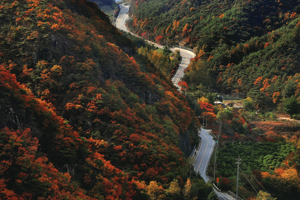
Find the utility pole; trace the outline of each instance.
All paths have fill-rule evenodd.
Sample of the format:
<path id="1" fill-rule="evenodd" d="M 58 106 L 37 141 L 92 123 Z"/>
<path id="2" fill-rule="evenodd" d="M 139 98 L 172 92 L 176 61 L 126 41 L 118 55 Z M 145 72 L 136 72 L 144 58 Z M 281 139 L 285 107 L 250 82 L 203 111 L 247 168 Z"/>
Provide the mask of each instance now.
<path id="1" fill-rule="evenodd" d="M 239 169 L 240 159 L 241 161 L 240 157 L 238 157 L 237 162 L 237 180 L 236 193 L 236 200 L 238 200 L 238 190 L 239 176 Z"/>
<path id="2" fill-rule="evenodd" d="M 214 169 L 214 182 L 216 180 L 215 177 L 216 164 L 217 156 L 218 147 L 219 143 L 219 139 L 221 132 L 221 122 L 220 120 L 219 133 L 218 134 L 216 147 L 215 154 Z"/>
<path id="3" fill-rule="evenodd" d="M 215 177 L 216 163 L 217 150 L 218 148 L 217 149 L 218 142 L 219 141 L 217 141 L 215 153 L 214 167 L 214 179 L 213 179 L 215 183 L 216 178 L 215 180 Z"/>

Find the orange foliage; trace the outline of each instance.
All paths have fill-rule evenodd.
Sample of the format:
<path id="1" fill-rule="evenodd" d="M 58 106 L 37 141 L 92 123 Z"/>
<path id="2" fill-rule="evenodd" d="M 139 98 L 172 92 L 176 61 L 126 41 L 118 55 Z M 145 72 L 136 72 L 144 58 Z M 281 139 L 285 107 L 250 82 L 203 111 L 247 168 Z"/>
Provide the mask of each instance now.
<path id="1" fill-rule="evenodd" d="M 274 104 L 278 102 L 278 98 L 279 98 L 281 93 L 279 92 L 274 92 L 272 96 L 273 102 Z"/>
<path id="2" fill-rule="evenodd" d="M 214 111 L 213 106 L 213 105 L 207 102 L 198 102 L 200 106 L 201 109 L 207 112 L 213 112 Z"/>
<path id="3" fill-rule="evenodd" d="M 3 161 L 0 164 L 1 171 L 0 172 L 0 185 L 1 197 L 12 199 L 35 199 L 39 198 L 55 199 L 63 198 L 72 199 L 78 198 L 83 199 L 93 199 L 84 194 L 84 191 L 77 186 L 72 184 L 70 180 L 71 178 L 70 173 L 62 173 L 54 168 L 53 164 L 49 163 L 47 158 L 44 156 L 38 157 L 37 152 L 39 144 L 38 140 L 30 134 L 30 129 L 26 129 L 23 131 L 12 131 L 7 128 L 0 131 L 3 139 L 0 145 L 1 153 L 0 159 Z M 35 182 L 39 187 L 32 187 L 31 183 Z M 6 189 L 9 188 L 16 188 L 24 188 L 25 190 Z M 18 171 L 19 167 L 23 170 Z M 13 167 L 13 175 L 11 173 Z"/>
<path id="4" fill-rule="evenodd" d="M 205 117 L 205 121 L 207 116 L 207 119 L 208 123 L 212 123 L 216 121 L 217 119 L 216 115 L 212 112 L 202 112 L 201 115 L 201 117 Z"/>
<path id="5" fill-rule="evenodd" d="M 35 151 L 31 154 L 20 154 L 19 162 L 29 159 L 30 163 L 30 169 L 39 169 L 36 185 L 46 187 L 43 197 L 51 199 L 59 198 L 72 199 L 90 199 L 84 193 L 96 198 L 117 199 L 131 199 L 139 191 L 147 187 L 144 183 L 134 180 L 133 176 L 146 180 L 155 179 L 167 185 L 170 181 L 163 174 L 177 168 L 185 162 L 183 154 L 170 135 L 177 136 L 181 133 L 186 133 L 190 124 L 194 121 L 198 122 L 184 97 L 166 81 L 160 79 L 159 73 L 154 74 L 141 72 L 138 63 L 115 45 L 109 42 L 111 38 L 122 41 L 113 35 L 118 32 L 113 28 L 107 27 L 107 23 L 99 18 L 100 14 L 85 6 L 86 1 L 82 0 L 67 1 L 75 4 L 69 7 L 82 6 L 82 13 L 87 9 L 92 17 L 86 20 L 83 14 L 75 14 L 69 9 L 62 10 L 49 2 L 45 5 L 40 5 L 40 0 L 27 0 L 25 16 L 34 19 L 25 23 L 24 17 L 15 17 L 16 21 L 27 28 L 31 25 L 38 30 L 30 32 L 26 30 L 25 39 L 32 40 L 29 46 L 38 38 L 44 41 L 52 41 L 48 36 L 53 34 L 56 45 L 66 35 L 66 43 L 73 44 L 64 46 L 69 56 L 58 57 L 56 54 L 52 60 L 40 60 L 32 61 L 36 58 L 23 58 L 24 66 L 21 80 L 31 81 L 32 92 L 24 85 L 17 82 L 16 76 L 6 69 L 17 69 L 18 65 L 12 62 L 8 65 L 0 64 L 0 87 L 8 94 L 8 98 L 19 103 L 24 112 L 29 114 L 28 120 L 39 124 L 36 132 L 49 147 L 41 145 L 50 160 L 56 162 L 55 166 L 66 167 L 71 174 L 59 173 L 41 152 L 35 154 L 38 145 L 32 144 L 27 140 L 38 140 L 32 136 L 20 137 L 13 137 L 23 141 L 13 141 L 20 150 Z M 127 96 L 126 91 L 128 82 L 134 82 L 132 88 L 139 87 L 150 93 L 145 96 L 154 96 L 155 104 L 137 102 L 132 108 L 126 100 Z M 28 191 L 21 194 L 16 194 L 5 185 L 11 182 L 0 178 L 0 190 L 18 199 L 37 199 L 34 192 Z M 126 174 L 112 164 L 120 163 L 130 167 L 134 162 L 134 168 L 139 172 Z M 18 176 L 12 183 L 19 186 L 25 183 L 28 179 L 26 172 L 20 172 Z M 76 169 L 76 175 L 84 179 L 77 185 L 70 182 L 75 163 L 79 163 Z M 1 170 L 11 166 L 11 161 L 2 159 Z M 105 159 L 111 152 L 119 160 L 111 162 Z M 102 83 L 109 73 L 113 81 Z M 114 81 L 120 77 L 127 80 L 126 85 L 119 81 Z M 173 29 L 179 26 L 180 21 L 174 20 Z M 163 137 L 170 137 L 170 142 L 164 143 Z M 156 181 L 158 188 L 162 188 L 162 196 L 165 189 Z M 187 89 L 188 85 L 183 81 L 181 87 Z M 134 26 L 141 23 L 135 17 Z M 55 94 L 58 100 L 49 100 Z M 66 53 L 62 51 L 53 53 L 60 55 Z M 157 154 L 151 153 L 154 145 Z M 209 119 L 214 118 L 213 113 L 209 113 Z M 110 143 L 97 138 L 106 138 Z M 78 187 L 89 188 L 84 191 Z M 64 120 L 60 115 L 67 116 Z M 142 165 L 149 166 L 147 170 Z M 58 6 L 60 1 L 55 1 Z M 37 79 L 32 81 L 32 77 Z M 173 151 L 174 155 L 170 156 Z"/>
<path id="6" fill-rule="evenodd" d="M 240 86 L 244 85 L 242 84 L 242 80 L 240 79 L 238 79 L 237 82 L 239 86 Z"/>
<path id="7" fill-rule="evenodd" d="M 263 77 L 261 76 L 262 77 L 258 77 L 253 84 L 256 85 L 260 84 Z"/>
<path id="8" fill-rule="evenodd" d="M 270 45 L 269 42 L 266 42 L 264 46 L 264 48 L 266 48 Z"/>
<path id="9" fill-rule="evenodd" d="M 188 84 L 184 81 L 179 81 L 178 84 L 182 89 L 183 90 L 187 90 L 189 88 Z"/>

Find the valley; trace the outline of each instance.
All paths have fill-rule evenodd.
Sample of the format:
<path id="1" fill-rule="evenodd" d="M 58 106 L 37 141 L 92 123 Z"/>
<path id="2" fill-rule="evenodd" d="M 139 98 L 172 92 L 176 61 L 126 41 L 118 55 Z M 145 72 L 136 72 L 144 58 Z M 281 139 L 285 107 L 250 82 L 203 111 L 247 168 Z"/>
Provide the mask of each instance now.
<path id="1" fill-rule="evenodd" d="M 2 0 L 0 4 L 0 189 L 0 199 L 138 199 L 160 200 L 201 199 L 205 200 L 234 199 L 236 194 L 242 199 L 253 200 L 270 199 L 295 200 L 300 198 L 300 133 L 299 51 L 300 24 L 300 1 L 256 0 L 201 1 L 195 0 L 137 0 L 118 2 L 107 0 Z"/>

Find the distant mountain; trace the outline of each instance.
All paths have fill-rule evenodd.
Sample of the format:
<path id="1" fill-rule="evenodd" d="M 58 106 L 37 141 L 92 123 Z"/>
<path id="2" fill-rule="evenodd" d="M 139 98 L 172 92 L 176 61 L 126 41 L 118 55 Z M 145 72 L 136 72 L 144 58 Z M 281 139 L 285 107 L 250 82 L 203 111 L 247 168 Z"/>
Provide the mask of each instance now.
<path id="1" fill-rule="evenodd" d="M 299 89 L 297 85 L 299 78 L 299 39 L 300 19 L 299 15 L 300 7 L 300 1 L 290 0 L 286 1 L 268 0 L 249 1 L 243 0 L 238 1 L 234 0 L 226 1 L 217 0 L 209 1 L 186 0 L 182 1 L 176 0 L 158 0 L 144 1 L 134 0 L 131 12 L 133 19 L 128 23 L 131 28 L 140 34 L 147 32 L 150 38 L 160 37 L 162 43 L 178 43 L 193 48 L 198 54 L 191 64 L 184 78 L 192 90 L 201 84 L 223 93 L 236 93 L 253 98 L 259 108 L 276 106 L 284 98 L 292 96 L 299 97 Z"/>
<path id="2" fill-rule="evenodd" d="M 131 41 L 123 36 L 116 28 L 111 25 L 108 18 L 94 3 L 83 0 L 28 0 L 20 1 L 6 0 L 0 2 L 0 156 L 0 199 L 157 199 L 161 198 L 180 199 L 185 195 L 196 196 L 201 195 L 205 197 L 211 192 L 210 186 L 205 185 L 203 181 L 191 173 L 186 157 L 198 142 L 198 131 L 199 123 L 184 96 L 180 94 L 170 81 L 151 64 L 137 55 Z"/>

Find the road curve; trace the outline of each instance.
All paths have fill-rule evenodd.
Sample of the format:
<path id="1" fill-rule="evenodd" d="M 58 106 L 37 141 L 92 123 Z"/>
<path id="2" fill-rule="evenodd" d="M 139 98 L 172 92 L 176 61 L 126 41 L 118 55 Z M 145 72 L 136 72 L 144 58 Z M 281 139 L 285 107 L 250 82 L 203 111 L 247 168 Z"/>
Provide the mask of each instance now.
<path id="1" fill-rule="evenodd" d="M 210 178 L 206 173 L 209 162 L 215 145 L 215 141 L 214 141 L 212 136 L 205 130 L 202 127 L 201 130 L 201 135 L 199 131 L 199 135 L 201 138 L 201 146 L 197 154 L 194 164 L 194 171 L 200 173 L 201 177 L 207 182 L 211 180 Z"/>
<path id="2" fill-rule="evenodd" d="M 207 176 L 207 168 L 213 152 L 216 143 L 212 136 L 204 129 L 202 127 L 200 132 L 199 130 L 199 137 L 201 137 L 201 145 L 199 151 L 196 151 L 196 158 L 194 164 L 193 164 L 195 172 L 199 173 L 206 183 L 210 181 L 212 182 L 211 177 Z M 235 198 L 225 192 L 221 192 L 216 189 L 213 187 L 214 190 L 220 200 L 234 200 Z"/>
<path id="3" fill-rule="evenodd" d="M 128 4 L 127 6 L 126 6 L 122 4 L 118 5 L 120 6 L 120 10 L 115 24 L 117 28 L 126 32 L 129 32 L 126 26 L 126 22 L 129 18 L 128 14 L 129 8 Z"/>
<path id="4" fill-rule="evenodd" d="M 210 181 L 210 177 L 206 175 L 207 168 L 214 148 L 215 142 L 210 134 L 202 128 L 198 135 L 201 137 L 202 143 L 200 149 L 196 154 L 196 159 L 194 165 L 194 170 L 199 173 L 206 182 Z M 184 71 L 188 66 L 190 62 L 190 59 L 195 57 L 194 53 L 185 49 L 179 48 L 171 48 L 172 53 L 179 49 L 182 60 L 176 73 L 172 79 L 173 84 L 180 89 L 178 83 L 184 75 Z M 140 36 L 129 31 L 126 26 L 126 22 L 129 18 L 128 13 L 129 9 L 129 5 L 120 4 L 120 11 L 115 24 L 117 28 L 124 31 L 141 38 Z M 230 200 L 233 198 L 228 197 L 226 193 L 220 192 L 215 189 L 214 190 L 218 196 L 220 200 Z M 145 40 L 149 43 L 159 48 L 164 48 L 164 46 L 153 42 L 148 40 Z"/>
<path id="5" fill-rule="evenodd" d="M 184 49 L 176 48 L 171 48 L 170 50 L 174 52 L 179 49 L 182 60 L 177 71 L 172 79 L 173 84 L 177 87 L 180 88 L 180 85 L 179 87 L 178 83 L 182 78 L 184 74 L 184 71 L 188 66 L 190 62 L 190 59 L 195 57 L 195 54 L 192 52 Z"/>
<path id="6" fill-rule="evenodd" d="M 178 84 L 179 80 L 180 81 L 184 74 L 184 71 L 188 66 L 190 62 L 190 59 L 195 57 L 195 54 L 192 52 L 185 49 L 179 48 L 173 48 L 169 49 L 173 52 L 174 52 L 179 49 L 182 60 L 176 73 L 172 79 L 173 84 L 180 89 L 180 87 Z M 125 24 L 126 24 L 126 20 L 130 19 L 129 18 L 128 13 L 129 9 L 129 5 L 120 4 L 120 11 L 115 23 L 117 28 L 124 31 L 128 32 L 135 36 L 140 37 L 140 36 L 130 32 L 127 28 Z M 148 40 L 145 40 L 149 43 L 159 48 L 164 48 L 164 46 L 153 42 Z"/>

